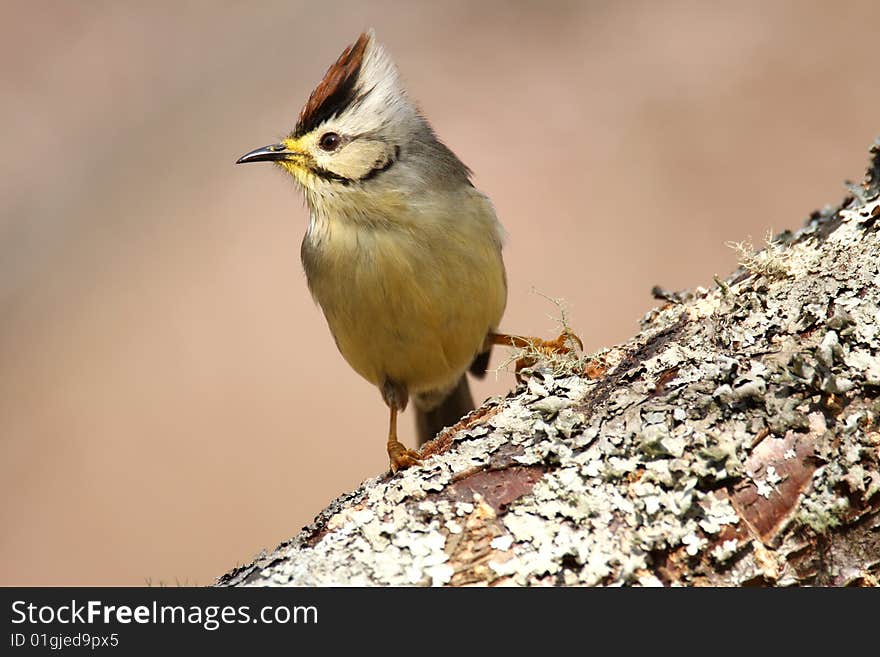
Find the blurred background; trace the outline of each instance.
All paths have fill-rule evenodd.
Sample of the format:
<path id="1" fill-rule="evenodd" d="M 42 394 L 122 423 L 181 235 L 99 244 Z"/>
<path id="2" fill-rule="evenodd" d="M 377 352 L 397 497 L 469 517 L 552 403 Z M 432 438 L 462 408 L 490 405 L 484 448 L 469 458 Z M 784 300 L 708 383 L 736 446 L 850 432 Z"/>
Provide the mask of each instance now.
<path id="1" fill-rule="evenodd" d="M 510 236 L 505 253 L 510 290 L 504 330 L 555 338 L 554 306 L 532 290 L 567 300 L 572 324 L 590 351 L 628 339 L 653 301 L 648 290 L 657 283 L 672 290 L 708 284 L 735 268 L 735 255 L 724 243 L 800 226 L 811 210 L 841 199 L 844 179 L 861 180 L 871 139 L 880 134 L 877 36 L 880 2 L 859 2 L 601 2 L 262 2 L 4 1 L 0 5 L 0 116 L 4 150 L 0 170 L 0 584 L 209 584 L 227 569 L 293 535 L 334 497 L 384 470 L 387 413 L 378 392 L 347 367 L 308 294 L 298 257 L 308 215 L 293 182 L 270 165 L 233 166 L 238 156 L 288 133 L 307 95 L 344 47 L 371 25 L 396 59 L 409 89 L 446 143 L 475 171 L 475 184 L 492 198 Z M 504 372 L 476 386 L 479 396 L 505 394 L 515 382 Z M 412 443 L 411 413 L 404 414 L 403 440 Z"/>

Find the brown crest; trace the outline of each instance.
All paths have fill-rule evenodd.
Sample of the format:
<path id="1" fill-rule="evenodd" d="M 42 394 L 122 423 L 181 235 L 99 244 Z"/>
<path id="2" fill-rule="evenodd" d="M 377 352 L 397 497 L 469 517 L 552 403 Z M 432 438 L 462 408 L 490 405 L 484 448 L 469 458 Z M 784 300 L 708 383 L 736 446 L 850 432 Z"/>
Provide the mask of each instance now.
<path id="1" fill-rule="evenodd" d="M 294 133 L 294 137 L 299 137 L 309 132 L 326 120 L 339 113 L 355 99 L 355 88 L 358 75 L 370 37 L 368 33 L 362 33 L 356 42 L 345 49 L 338 59 L 327 71 L 324 77 L 311 94 L 299 117 Z"/>

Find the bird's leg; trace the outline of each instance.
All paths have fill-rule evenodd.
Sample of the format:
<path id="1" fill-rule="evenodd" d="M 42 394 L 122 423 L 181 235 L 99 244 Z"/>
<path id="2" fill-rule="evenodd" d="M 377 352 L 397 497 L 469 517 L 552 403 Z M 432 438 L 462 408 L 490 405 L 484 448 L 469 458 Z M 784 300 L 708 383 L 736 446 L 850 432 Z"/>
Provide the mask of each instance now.
<path id="1" fill-rule="evenodd" d="M 387 449 L 390 461 L 391 472 L 395 473 L 399 470 L 407 468 L 414 465 L 421 465 L 420 455 L 416 452 L 405 447 L 397 438 L 397 418 L 398 410 L 392 406 L 390 409 L 390 422 Z"/>
<path id="2" fill-rule="evenodd" d="M 408 399 L 406 388 L 387 378 L 381 388 L 383 397 L 390 410 L 389 431 L 387 445 L 391 471 L 395 473 L 399 470 L 421 464 L 421 459 L 419 453 L 405 447 L 397 438 L 397 418 L 399 410 L 405 409 Z"/>
<path id="3" fill-rule="evenodd" d="M 519 372 L 524 368 L 533 365 L 538 359 L 540 355 L 565 354 L 570 353 L 575 345 L 578 349 L 583 350 L 583 344 L 578 336 L 566 328 L 555 340 L 549 341 L 533 337 L 526 337 L 490 332 L 487 337 L 487 344 L 509 346 L 519 349 L 528 350 L 525 354 L 516 360 L 515 367 L 516 377 L 520 379 Z"/>

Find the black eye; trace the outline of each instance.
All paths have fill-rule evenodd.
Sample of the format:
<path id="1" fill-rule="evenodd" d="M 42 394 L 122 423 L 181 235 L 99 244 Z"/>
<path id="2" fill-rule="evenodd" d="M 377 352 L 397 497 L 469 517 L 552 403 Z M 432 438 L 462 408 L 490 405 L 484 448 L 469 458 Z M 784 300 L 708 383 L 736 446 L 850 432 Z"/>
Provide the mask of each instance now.
<path id="1" fill-rule="evenodd" d="M 331 132 L 327 132 L 322 135 L 319 140 L 319 145 L 322 150 L 329 151 L 333 151 L 337 149 L 341 142 L 341 138 L 337 133 Z"/>

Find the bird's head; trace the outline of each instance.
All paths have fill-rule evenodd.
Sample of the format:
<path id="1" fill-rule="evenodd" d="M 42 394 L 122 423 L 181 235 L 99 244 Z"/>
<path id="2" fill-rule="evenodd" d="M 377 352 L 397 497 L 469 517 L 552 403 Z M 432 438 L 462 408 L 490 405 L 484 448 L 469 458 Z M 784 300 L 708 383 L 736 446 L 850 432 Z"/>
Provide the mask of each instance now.
<path id="1" fill-rule="evenodd" d="M 353 45 L 346 48 L 311 94 L 292 133 L 280 142 L 251 151 L 240 158 L 237 163 L 268 161 L 278 164 L 290 173 L 303 188 L 311 206 L 326 199 L 344 196 L 347 190 L 362 189 L 387 174 L 404 154 L 409 144 L 423 136 L 433 134 L 405 93 L 395 66 L 381 45 L 376 43 L 372 30 L 362 34 Z"/>

